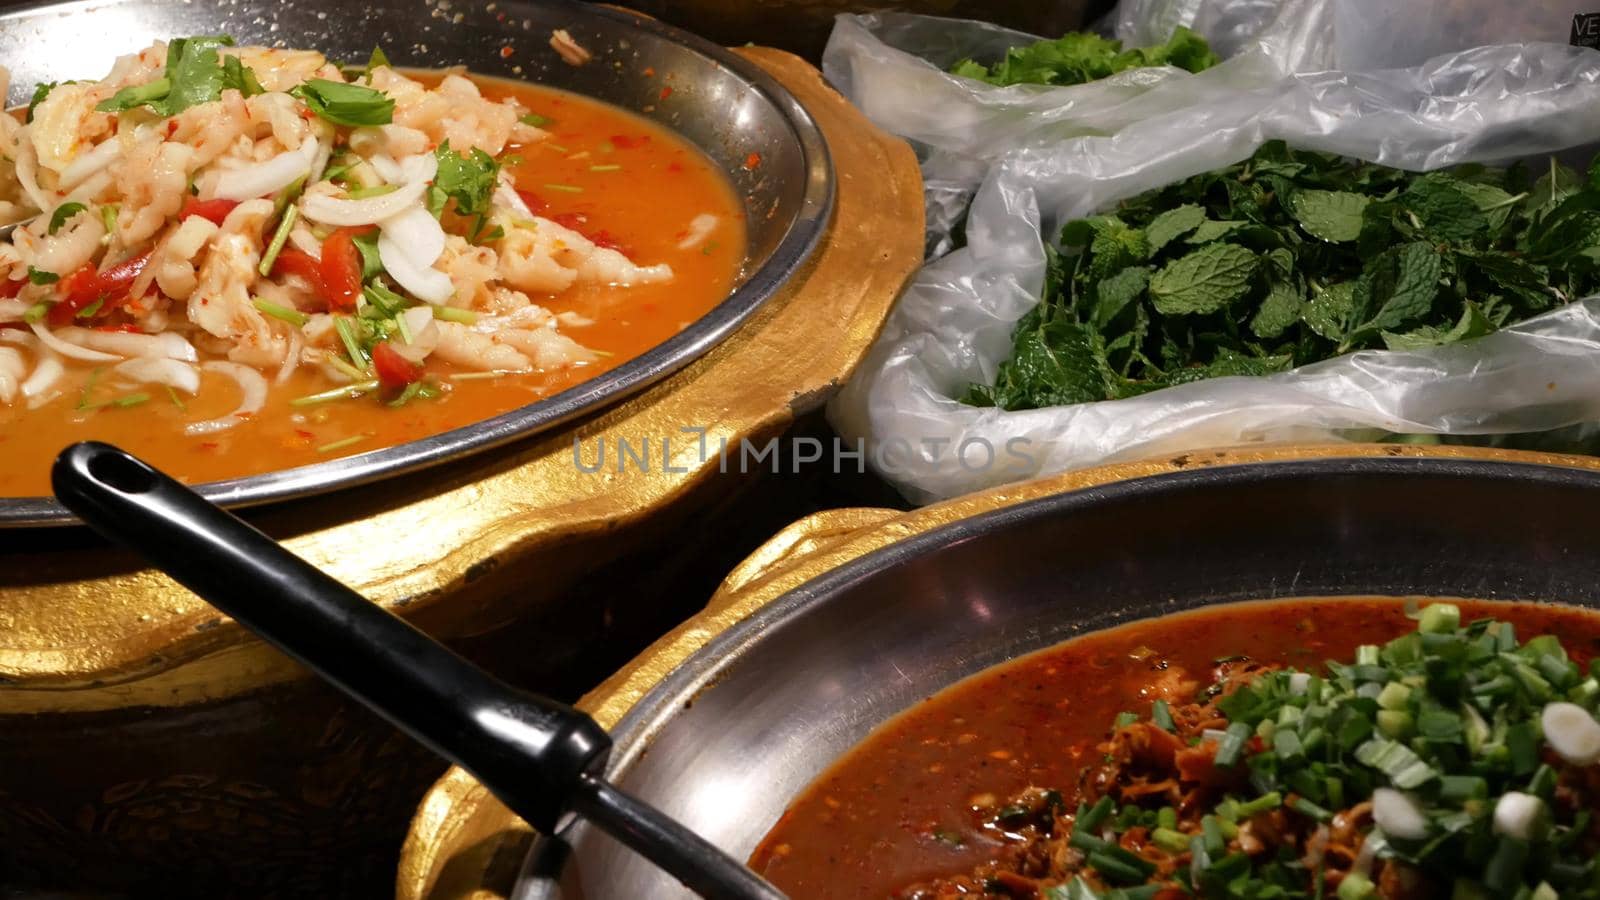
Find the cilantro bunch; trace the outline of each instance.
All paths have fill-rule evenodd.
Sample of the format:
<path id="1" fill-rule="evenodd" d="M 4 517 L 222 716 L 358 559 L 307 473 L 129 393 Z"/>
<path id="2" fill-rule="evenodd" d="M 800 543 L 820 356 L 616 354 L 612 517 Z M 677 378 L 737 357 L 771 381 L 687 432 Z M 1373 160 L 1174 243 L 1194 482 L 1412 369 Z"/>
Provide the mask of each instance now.
<path id="1" fill-rule="evenodd" d="M 1197 73 L 1221 62 L 1202 37 L 1181 25 L 1164 45 L 1123 50 L 1121 42 L 1090 33 L 1072 33 L 1056 40 L 1046 40 L 1009 50 L 1004 59 L 990 67 L 967 58 L 950 69 L 954 74 L 1001 86 L 1018 84 L 1073 85 L 1096 81 L 1129 69 L 1170 65 Z"/>
<path id="2" fill-rule="evenodd" d="M 1113 212 L 1066 224 L 1059 251 L 1052 247 L 1041 303 L 1017 325 L 1013 349 L 993 385 L 972 385 L 964 399 L 972 405 L 1023 409 L 1130 397 L 1157 389 L 1219 376 L 1269 374 L 1363 349 L 1412 350 L 1471 339 L 1600 289 L 1600 159 L 1585 179 L 1552 161 L 1544 173 L 1473 166 L 1424 175 L 1295 149 L 1274 141 L 1243 163 L 1191 178 L 1125 201 Z"/>

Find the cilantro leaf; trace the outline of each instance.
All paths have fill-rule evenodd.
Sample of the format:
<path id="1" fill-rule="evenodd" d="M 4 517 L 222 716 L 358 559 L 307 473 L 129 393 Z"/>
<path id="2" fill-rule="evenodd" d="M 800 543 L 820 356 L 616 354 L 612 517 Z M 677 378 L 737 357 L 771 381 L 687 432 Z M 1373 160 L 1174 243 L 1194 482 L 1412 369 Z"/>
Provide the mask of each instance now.
<path id="1" fill-rule="evenodd" d="M 355 127 L 384 125 L 392 122 L 395 101 L 381 92 L 365 86 L 322 79 L 312 79 L 290 89 L 290 93 L 303 101 L 315 115 L 335 124 Z"/>
<path id="2" fill-rule="evenodd" d="M 120 112 L 146 105 L 159 116 L 173 116 L 193 106 L 218 100 L 222 90 L 231 86 L 247 96 L 263 91 L 254 73 L 232 56 L 224 64 L 218 48 L 234 45 L 232 37 L 221 35 L 178 38 L 169 42 L 166 65 L 162 77 L 143 84 L 126 87 L 95 107 L 101 112 Z"/>
<path id="3" fill-rule="evenodd" d="M 1221 310 L 1249 292 L 1257 261 L 1255 255 L 1248 250 L 1233 244 L 1220 243 L 1203 246 L 1170 263 L 1151 278 L 1149 289 L 1153 304 L 1159 312 L 1169 315 L 1201 314 Z"/>
<path id="4" fill-rule="evenodd" d="M 41 270 L 29 265 L 27 274 L 28 280 L 34 285 L 47 285 L 55 283 L 61 278 L 57 273 Z"/>
<path id="5" fill-rule="evenodd" d="M 455 212 L 460 215 L 477 217 L 468 240 L 475 239 L 482 231 L 491 207 L 491 199 L 498 183 L 499 163 L 480 148 L 473 148 L 466 156 L 452 150 L 447 139 L 436 151 L 438 167 L 434 182 L 430 187 L 426 198 L 428 208 L 436 217 L 442 214 L 448 200 L 453 200 Z"/>

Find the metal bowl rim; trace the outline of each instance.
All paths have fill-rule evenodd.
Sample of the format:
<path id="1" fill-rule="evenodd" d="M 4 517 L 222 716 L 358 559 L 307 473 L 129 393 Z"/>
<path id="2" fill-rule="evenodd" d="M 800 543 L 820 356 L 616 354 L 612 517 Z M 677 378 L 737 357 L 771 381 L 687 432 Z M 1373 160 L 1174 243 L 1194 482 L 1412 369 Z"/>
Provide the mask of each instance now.
<path id="1" fill-rule="evenodd" d="M 502 7 L 559 6 L 577 15 L 605 17 L 686 47 L 729 70 L 760 93 L 779 111 L 799 146 L 807 182 L 798 213 L 764 264 L 713 308 L 677 334 L 619 366 L 540 401 L 450 431 L 361 454 L 293 468 L 196 485 L 195 490 L 212 502 L 234 508 L 294 500 L 359 486 L 444 463 L 529 438 L 608 407 L 680 371 L 728 337 L 802 268 L 825 233 L 835 199 L 836 180 L 831 156 L 819 126 L 799 101 L 768 73 L 724 47 L 639 13 L 569 0 L 502 0 Z M 52 497 L 0 497 L 0 529 L 80 524 L 77 518 Z M 105 7 L 121 0 L 44 0 L 0 12 L 0 23 L 46 11 Z"/>
<path id="2" fill-rule="evenodd" d="M 1198 487 L 1289 481 L 1331 475 L 1379 477 L 1454 476 L 1506 482 L 1541 483 L 1558 487 L 1600 489 L 1600 471 L 1531 462 L 1417 457 L 1338 457 L 1316 459 L 1241 463 L 1149 475 L 1041 497 L 963 518 L 867 553 L 783 593 L 712 638 L 659 681 L 624 713 L 612 730 L 613 752 L 607 767 L 614 779 L 647 752 L 654 738 L 679 711 L 682 701 L 713 687 L 723 672 L 761 644 L 766 635 L 805 613 L 813 605 L 878 572 L 952 544 L 977 538 L 997 528 L 1125 500 L 1149 500 Z M 564 859 L 566 847 L 581 837 L 587 825 L 575 819 L 558 831 L 559 842 L 538 834 L 528 854 L 528 864 L 545 873 Z"/>

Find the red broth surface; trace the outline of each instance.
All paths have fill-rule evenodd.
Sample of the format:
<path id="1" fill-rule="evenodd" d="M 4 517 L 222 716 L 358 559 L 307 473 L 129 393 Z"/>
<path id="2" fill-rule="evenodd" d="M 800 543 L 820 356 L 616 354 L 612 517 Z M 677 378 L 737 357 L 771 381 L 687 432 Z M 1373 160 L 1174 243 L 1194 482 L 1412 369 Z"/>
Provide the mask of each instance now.
<path id="1" fill-rule="evenodd" d="M 891 897 L 913 883 L 964 872 L 997 854 L 1004 840 L 977 821 L 974 799 L 986 794 L 1007 797 L 1031 786 L 1059 789 L 1072 804 L 1079 773 L 1120 711 L 1149 717 L 1152 700 L 1147 686 L 1179 671 L 1204 678 L 1219 657 L 1246 656 L 1259 662 L 1311 669 L 1329 660 L 1349 658 L 1361 644 L 1380 644 L 1415 629 L 1399 598 L 1269 601 L 1222 605 L 1128 624 L 1081 637 L 981 672 L 939 693 L 880 727 L 809 786 L 768 834 L 752 858 L 751 866 L 796 900 L 844 900 Z M 1600 612 L 1549 604 L 1454 601 L 1461 606 L 1464 620 L 1492 617 L 1513 622 L 1519 635 L 1557 634 L 1576 663 L 1586 665 L 1600 644 Z"/>

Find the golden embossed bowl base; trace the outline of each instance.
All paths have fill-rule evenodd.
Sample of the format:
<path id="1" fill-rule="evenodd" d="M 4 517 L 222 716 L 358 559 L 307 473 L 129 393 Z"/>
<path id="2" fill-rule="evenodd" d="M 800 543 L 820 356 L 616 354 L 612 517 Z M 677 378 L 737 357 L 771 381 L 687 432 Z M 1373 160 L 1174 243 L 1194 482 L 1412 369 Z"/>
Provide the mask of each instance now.
<path id="1" fill-rule="evenodd" d="M 663 598 L 676 566 L 733 564 L 734 548 L 751 545 L 801 508 L 781 479 L 721 469 L 717 457 L 700 458 L 680 429 L 704 426 L 709 441 L 765 443 L 824 401 L 857 364 L 921 256 L 923 200 L 911 149 L 871 127 L 803 61 L 780 52 L 748 47 L 740 51 L 783 81 L 823 125 L 840 180 L 834 221 L 808 266 L 731 338 L 672 378 L 557 435 L 491 453 L 412 478 L 250 514 L 251 520 L 312 563 L 512 679 L 572 696 L 699 605 L 693 594 Z M 374 896 L 388 893 L 396 850 L 418 797 L 443 766 L 375 718 L 338 700 L 294 665 L 173 583 L 80 531 L 9 532 L 0 564 L 0 883 L 183 896 Z M 673 439 L 673 466 L 615 471 L 617 441 Z M 614 455 L 605 471 L 583 472 L 574 463 L 575 441 L 588 461 L 602 440 Z"/>

